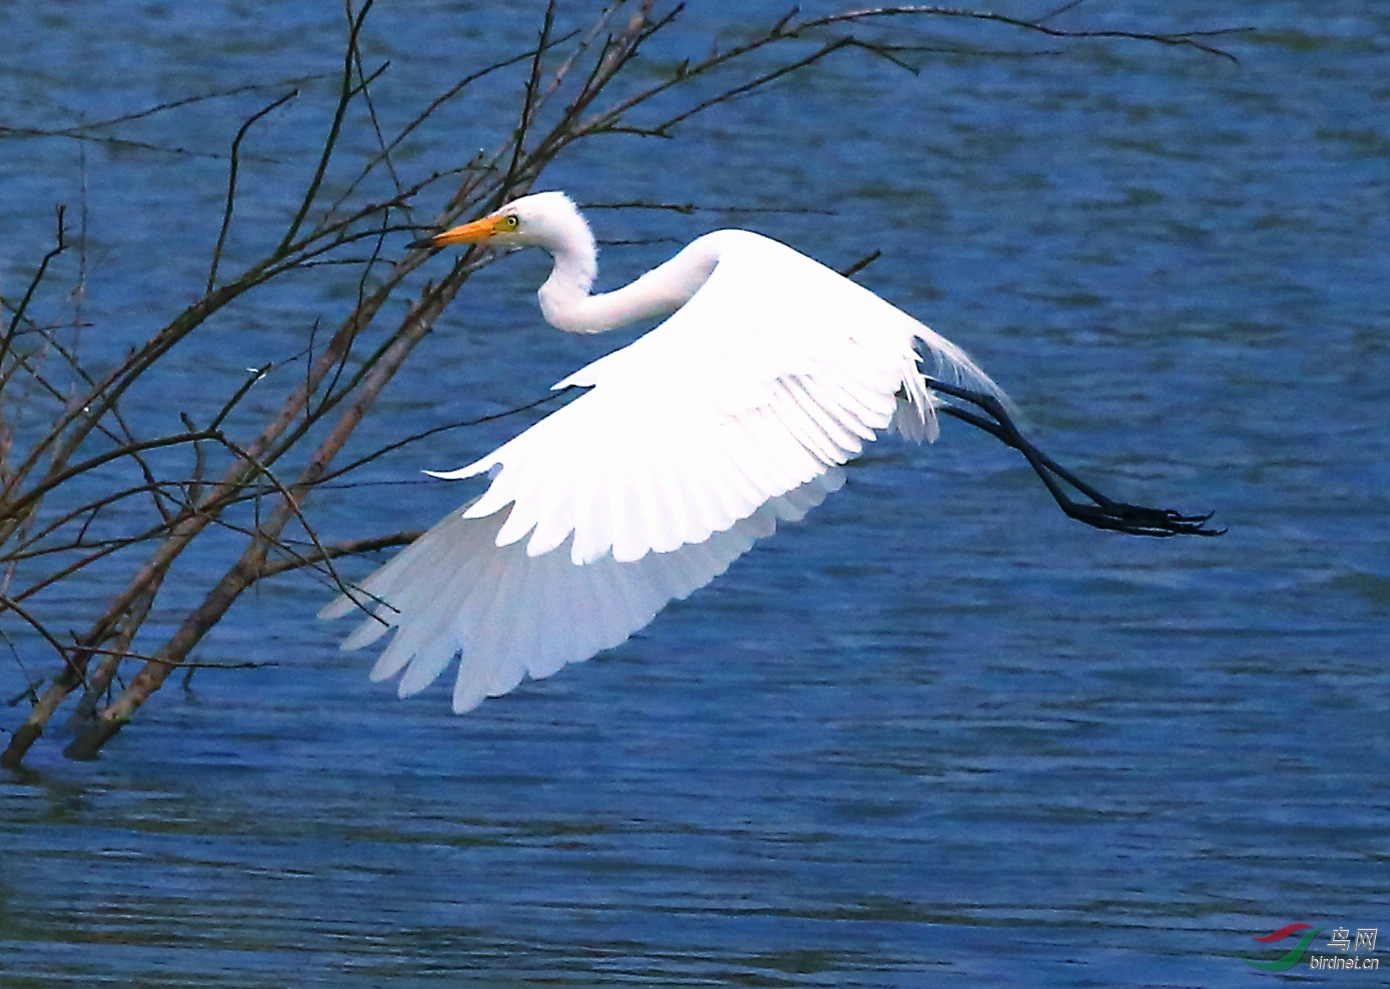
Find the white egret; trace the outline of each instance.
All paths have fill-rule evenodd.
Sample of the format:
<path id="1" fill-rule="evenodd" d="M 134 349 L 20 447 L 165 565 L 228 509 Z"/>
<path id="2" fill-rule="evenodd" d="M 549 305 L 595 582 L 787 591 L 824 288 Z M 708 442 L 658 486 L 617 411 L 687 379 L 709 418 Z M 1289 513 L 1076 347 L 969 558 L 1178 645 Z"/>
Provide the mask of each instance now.
<path id="1" fill-rule="evenodd" d="M 589 226 L 565 194 L 550 191 L 517 199 L 490 215 L 412 245 L 487 244 L 500 247 L 540 246 L 554 257 L 554 269 L 537 294 L 546 321 L 565 332 L 596 333 L 661 315 L 669 318 L 637 341 L 578 370 L 554 387 L 580 386 L 589 390 L 478 461 L 437 477 L 492 476 L 485 493 L 449 516 L 320 613 L 330 619 L 363 607 L 370 614 L 342 645 L 354 650 L 396 630 L 371 672 L 375 681 L 398 676 L 402 698 L 428 686 L 460 655 L 452 707 L 460 713 L 514 688 L 526 675 L 539 679 L 617 645 L 648 624 L 665 605 L 707 584 L 781 521 L 797 521 L 843 483 L 842 466 L 885 430 L 913 440 L 936 439 L 938 411 L 966 420 L 1023 451 L 1067 513 L 1097 527 L 1150 535 L 1211 534 L 1203 518 L 1115 503 L 1082 484 L 1021 438 L 1005 410 L 1002 392 L 962 349 L 849 279 L 774 240 L 743 230 L 721 230 L 698 238 L 666 262 L 619 290 L 593 295 L 597 252 Z M 1072 502 L 1057 480 L 1077 486 L 1094 504 Z M 922 375 L 921 356 L 934 360 L 935 377 Z M 946 403 L 943 393 L 974 406 L 974 411 Z"/>

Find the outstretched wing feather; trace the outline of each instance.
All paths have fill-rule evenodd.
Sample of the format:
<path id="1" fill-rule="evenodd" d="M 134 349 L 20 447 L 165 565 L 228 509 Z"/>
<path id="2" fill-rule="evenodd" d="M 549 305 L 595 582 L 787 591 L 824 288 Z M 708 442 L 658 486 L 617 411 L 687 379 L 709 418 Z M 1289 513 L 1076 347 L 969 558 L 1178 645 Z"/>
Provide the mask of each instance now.
<path id="1" fill-rule="evenodd" d="M 717 233 L 719 261 L 709 279 L 677 313 L 638 341 L 583 368 L 556 387 L 578 383 L 592 389 L 482 459 L 445 477 L 492 474 L 485 494 L 436 526 L 362 584 L 371 616 L 343 644 L 355 648 L 397 629 L 372 673 L 377 679 L 399 675 L 402 696 L 426 687 L 461 652 L 453 706 L 462 712 L 530 677 L 542 677 L 622 641 L 647 624 L 666 603 L 705 585 L 779 521 L 797 519 L 843 482 L 838 467 L 859 453 L 865 443 L 892 424 L 911 437 L 931 436 L 933 401 L 922 381 L 913 345 L 922 345 L 952 377 L 998 392 L 959 349 L 860 287 L 784 246 L 749 233 Z M 354 608 L 342 597 L 322 612 L 334 618 Z"/>

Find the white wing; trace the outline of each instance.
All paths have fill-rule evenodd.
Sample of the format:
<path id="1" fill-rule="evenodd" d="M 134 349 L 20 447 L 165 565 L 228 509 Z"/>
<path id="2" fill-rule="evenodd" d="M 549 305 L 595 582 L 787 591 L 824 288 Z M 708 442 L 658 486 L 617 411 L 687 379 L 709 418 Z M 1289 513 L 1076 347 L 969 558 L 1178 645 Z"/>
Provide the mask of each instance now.
<path id="1" fill-rule="evenodd" d="M 587 366 L 555 386 L 590 385 L 591 390 L 482 459 L 443 478 L 493 473 L 484 495 L 433 528 L 361 585 L 373 614 L 342 645 L 353 650 L 398 629 L 372 673 L 377 680 L 402 673 L 401 696 L 424 689 L 462 652 L 453 703 L 459 713 L 513 688 L 527 674 L 539 679 L 620 643 L 648 623 L 665 604 L 709 582 L 781 520 L 797 520 L 843 482 L 838 468 L 890 425 L 912 439 L 935 438 L 934 398 L 925 389 L 914 345 L 920 343 L 936 360 L 939 372 L 997 394 L 996 386 L 954 345 L 848 279 L 774 241 L 743 231 L 723 231 L 695 240 L 683 253 L 718 257 L 709 279 L 678 312 L 636 342 Z M 356 606 L 343 596 L 323 610 L 321 617 L 341 617 Z"/>

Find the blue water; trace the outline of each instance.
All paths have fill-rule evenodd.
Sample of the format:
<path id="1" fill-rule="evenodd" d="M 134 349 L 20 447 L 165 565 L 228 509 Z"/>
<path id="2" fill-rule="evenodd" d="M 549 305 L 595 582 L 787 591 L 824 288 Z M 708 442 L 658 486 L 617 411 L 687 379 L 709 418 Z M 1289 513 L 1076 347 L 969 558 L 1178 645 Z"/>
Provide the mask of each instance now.
<path id="1" fill-rule="evenodd" d="M 1389 649 L 1390 323 L 1390 10 L 1351 0 L 1225 5 L 1094 1 L 1066 16 L 1075 26 L 1254 27 L 1225 43 L 1241 61 L 1125 43 L 1061 45 L 1063 56 L 924 57 L 917 76 L 855 53 L 696 121 L 674 143 L 614 137 L 561 160 L 543 182 L 590 204 L 647 198 L 781 213 L 593 211 L 604 249 L 604 285 L 620 284 L 711 226 L 745 223 L 840 267 L 882 249 L 860 280 L 965 346 L 1010 391 L 1042 446 L 1120 498 L 1218 513 L 1223 539 L 1147 541 L 1094 532 L 1063 519 L 1017 456 L 955 422 L 934 447 L 879 443 L 851 471 L 847 488 L 619 649 L 454 718 L 443 686 L 404 703 L 365 679 L 371 656 L 336 652 L 339 629 L 312 621 L 330 591 L 304 575 L 272 582 L 240 603 L 197 653 L 201 662 L 271 664 L 172 679 L 94 764 L 65 762 L 56 727 L 0 785 L 0 986 L 779 986 L 1228 986 L 1273 979 L 1238 960 L 1283 953 L 1250 940 L 1291 922 L 1390 931 Z M 86 321 L 81 344 L 94 360 L 141 340 L 202 289 L 226 185 L 225 150 L 240 121 L 283 88 L 229 95 L 102 130 L 124 145 L 28 136 L 197 94 L 335 71 L 343 17 L 337 4 L 72 3 L 0 6 L 0 287 L 10 299 L 50 241 L 54 203 L 87 208 L 86 272 L 68 255 L 56 275 L 83 288 L 50 312 Z M 545 261 L 518 256 L 479 275 L 385 399 L 361 446 L 530 400 L 613 341 L 562 337 L 542 324 L 531 297 Z M 172 428 L 214 377 L 287 356 L 352 300 L 352 275 L 320 268 L 199 332 L 127 412 L 152 428 Z M 532 38 L 540 6 L 382 2 L 364 48 L 392 65 L 375 94 L 382 118 L 398 125 L 452 79 Z M 310 78 L 300 99 L 257 128 L 229 258 L 251 258 L 283 225 L 331 107 L 331 83 Z M 477 488 L 423 482 L 324 490 L 311 507 L 331 540 L 430 523 Z M 486 85 L 399 162 L 410 173 L 453 164 L 506 133 L 521 85 L 516 74 Z M 400 481 L 469 461 L 521 427 L 506 420 L 408 448 L 372 466 L 361 480 Z M 743 30 L 727 6 L 699 3 L 654 60 L 697 55 Z M 100 572 L 51 596 L 60 626 L 79 628 L 117 578 Z M 191 561 L 151 628 L 167 632 L 225 559 Z M 16 652 L 0 659 L 0 696 L 52 662 L 8 623 Z M 944 28 L 991 50 L 1039 46 L 1018 33 Z M 6 732 L 23 721 L 23 705 L 0 711 Z"/>

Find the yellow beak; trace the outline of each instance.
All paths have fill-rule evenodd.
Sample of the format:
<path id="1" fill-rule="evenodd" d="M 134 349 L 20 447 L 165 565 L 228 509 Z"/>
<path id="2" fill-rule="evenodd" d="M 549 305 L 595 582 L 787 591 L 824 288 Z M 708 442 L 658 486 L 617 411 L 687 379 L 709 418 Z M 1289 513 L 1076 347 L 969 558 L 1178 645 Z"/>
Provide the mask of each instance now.
<path id="1" fill-rule="evenodd" d="M 485 242 L 500 231 L 503 218 L 495 213 L 478 220 L 448 229 L 431 237 L 414 241 L 409 246 L 413 248 L 443 247 L 456 244 L 475 244 Z"/>

